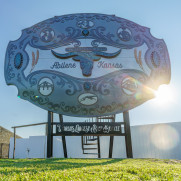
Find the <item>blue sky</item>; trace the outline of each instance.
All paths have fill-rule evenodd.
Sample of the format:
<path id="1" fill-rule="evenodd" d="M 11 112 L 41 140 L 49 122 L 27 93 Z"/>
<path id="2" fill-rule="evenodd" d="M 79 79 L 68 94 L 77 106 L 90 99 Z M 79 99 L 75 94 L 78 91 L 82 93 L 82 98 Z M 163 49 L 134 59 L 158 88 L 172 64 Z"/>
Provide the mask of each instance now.
<path id="1" fill-rule="evenodd" d="M 138 1 L 130 0 L 125 1 L 121 0 L 92 0 L 88 1 L 82 0 L 54 0 L 50 1 L 42 0 L 33 0 L 29 1 L 19 0 L 0 0 L 0 55 L 0 98 L 1 102 L 0 107 L 0 125 L 10 130 L 12 126 L 18 125 L 35 123 L 47 121 L 47 111 L 41 109 L 32 104 L 17 97 L 18 92 L 15 86 L 7 86 L 4 79 L 4 59 L 7 46 L 9 41 L 18 39 L 20 37 L 22 29 L 29 27 L 39 22 L 55 16 L 60 16 L 65 14 L 80 13 L 93 13 L 114 14 L 119 17 L 125 18 L 143 26 L 149 27 L 153 36 L 157 38 L 163 38 L 167 46 L 171 62 L 172 76 L 170 85 L 174 88 L 175 92 L 173 93 L 175 97 L 174 101 L 165 106 L 156 105 L 153 100 L 151 100 L 136 108 L 130 111 L 130 117 L 131 125 L 149 124 L 169 122 L 180 122 L 180 116 L 181 98 L 179 92 L 181 89 L 180 79 L 181 75 L 180 69 L 181 65 L 180 57 L 181 53 L 181 34 L 180 36 L 181 28 L 181 13 L 180 9 L 181 5 L 181 1 L 177 0 L 136 0 Z M 36 127 L 17 130 L 18 134 L 25 137 L 33 135 L 42 135 L 44 131 L 44 127 Z M 65 118 L 68 120 L 77 120 L 80 118 Z M 121 115 L 117 115 L 117 120 L 121 119 Z"/>

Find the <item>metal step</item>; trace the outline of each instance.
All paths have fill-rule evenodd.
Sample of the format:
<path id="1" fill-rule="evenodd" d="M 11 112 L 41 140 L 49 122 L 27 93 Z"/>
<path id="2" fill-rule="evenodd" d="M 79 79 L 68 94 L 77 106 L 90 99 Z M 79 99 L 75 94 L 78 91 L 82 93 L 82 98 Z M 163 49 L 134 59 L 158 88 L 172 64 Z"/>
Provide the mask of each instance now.
<path id="1" fill-rule="evenodd" d="M 87 139 L 87 141 L 96 141 L 97 139 L 98 138 L 95 138 L 91 139 Z"/>
<path id="2" fill-rule="evenodd" d="M 84 150 L 95 150 L 99 148 L 97 148 L 84 148 Z"/>
<path id="3" fill-rule="evenodd" d="M 98 153 L 82 153 L 85 154 L 89 154 L 98 155 Z"/>
<path id="4" fill-rule="evenodd" d="M 86 144 L 82 144 L 85 145 L 97 145 L 97 143 L 88 143 Z"/>

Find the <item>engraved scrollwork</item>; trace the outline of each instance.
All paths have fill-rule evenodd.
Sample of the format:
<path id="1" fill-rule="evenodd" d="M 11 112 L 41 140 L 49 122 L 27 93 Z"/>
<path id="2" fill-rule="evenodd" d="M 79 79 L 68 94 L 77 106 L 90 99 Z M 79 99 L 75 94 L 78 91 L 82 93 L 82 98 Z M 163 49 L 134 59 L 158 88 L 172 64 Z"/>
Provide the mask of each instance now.
<path id="1" fill-rule="evenodd" d="M 19 72 L 17 75 L 17 80 L 21 85 L 27 89 L 27 88 L 23 82 L 22 83 L 21 74 Z"/>
<path id="2" fill-rule="evenodd" d="M 119 28 L 117 33 L 119 38 L 123 41 L 125 41 L 126 42 L 131 40 L 131 33 L 129 29 L 123 28 Z"/>
<path id="3" fill-rule="evenodd" d="M 107 106 L 102 106 L 101 108 L 96 111 L 101 114 L 102 114 L 106 112 L 111 112 L 112 108 L 111 110 L 111 105 L 105 105 Z"/>
<path id="4" fill-rule="evenodd" d="M 40 33 L 40 39 L 44 42 L 46 43 L 52 41 L 54 39 L 55 35 L 55 33 L 52 28 L 47 28 L 43 29 Z"/>
<path id="5" fill-rule="evenodd" d="M 117 16 L 116 18 L 114 15 L 112 16 L 103 15 L 99 14 L 95 14 L 93 17 L 98 20 L 104 20 L 108 22 L 112 21 L 116 21 Z"/>
<path id="6" fill-rule="evenodd" d="M 91 36 L 96 40 L 93 40 L 92 45 L 94 45 L 95 46 L 99 44 L 97 43 L 103 43 L 107 45 L 111 45 L 116 47 L 120 47 L 120 44 L 113 40 L 112 38 L 115 37 L 113 34 L 109 33 L 105 34 L 106 30 L 106 28 L 101 26 L 97 27 L 96 29 L 92 29 L 90 30 L 91 34 L 90 32 Z"/>
<path id="7" fill-rule="evenodd" d="M 41 29 L 48 27 L 51 23 L 52 24 L 59 22 L 63 23 L 67 21 L 72 20 L 76 17 L 78 16 L 76 15 L 66 15 L 64 16 L 55 16 L 54 18 L 48 19 L 45 23 L 45 21 L 39 23 L 35 25 L 30 28 L 29 27 L 26 31 L 27 34 L 34 33 L 35 33 Z"/>
<path id="8" fill-rule="evenodd" d="M 102 82 L 98 84 L 95 84 L 93 87 L 94 92 L 95 91 L 99 91 L 98 92 L 103 95 L 107 95 L 110 94 L 110 90 L 108 89 L 109 85 L 107 82 Z"/>
<path id="9" fill-rule="evenodd" d="M 137 24 L 132 22 L 126 21 L 126 26 L 131 28 L 135 30 L 136 32 L 140 31 L 141 32 L 145 32 L 147 28 L 141 26 Z"/>
<path id="10" fill-rule="evenodd" d="M 59 88 L 63 88 L 65 86 L 66 82 L 62 77 L 59 77 L 59 80 L 57 81 L 57 85 L 61 87 Z"/>
<path id="11" fill-rule="evenodd" d="M 86 19 L 82 19 L 78 21 L 77 24 L 78 27 L 83 29 L 87 29 L 93 27 L 94 26 L 94 22 L 90 20 Z"/>
<path id="12" fill-rule="evenodd" d="M 78 114 L 85 115 L 90 115 L 103 114 L 107 114 L 118 111 L 120 109 L 122 110 L 124 106 L 126 107 L 126 105 L 125 105 L 123 106 L 122 104 L 113 102 L 109 105 L 101 106 L 100 107 L 98 106 L 95 108 L 87 108 L 79 106 L 80 107 L 73 106 L 69 106 L 65 105 L 65 102 L 61 102 L 60 104 L 60 108 L 65 112 L 70 113 L 68 114 L 73 114 L 80 115 Z"/>
<path id="13" fill-rule="evenodd" d="M 94 39 L 91 44 L 91 45 L 96 47 L 101 43 L 105 43 L 103 44 L 119 48 L 128 48 L 128 49 L 132 48 L 136 46 L 141 46 L 143 43 L 143 41 L 139 34 L 133 36 L 133 40 L 136 42 L 133 42 L 130 44 L 123 43 L 118 40 L 120 39 L 121 40 L 124 42 L 130 41 L 132 37 L 131 33 L 131 31 L 125 28 L 120 28 L 117 33 L 118 33 L 118 35 L 119 39 L 118 39 L 116 39 L 115 35 L 111 33 L 110 32 L 106 33 L 106 28 L 101 26 L 98 27 L 90 30 L 90 37 L 92 37 Z"/>
<path id="14" fill-rule="evenodd" d="M 53 42 L 52 40 L 55 35 L 54 30 L 49 27 L 50 26 L 46 26 L 42 23 L 38 25 L 35 29 L 39 30 L 41 26 L 41 28 L 40 39 L 34 35 L 33 36 L 30 42 L 31 46 L 36 47 L 34 48 L 49 49 L 56 48 L 56 47 L 69 45 L 73 43 L 75 47 L 81 45 L 81 42 L 77 39 L 81 39 L 83 35 L 82 34 L 80 29 L 77 29 L 73 27 L 67 27 L 62 33 L 57 35 Z M 133 30 L 137 31 L 139 26 L 133 23 L 129 23 L 127 24 L 121 20 L 122 23 L 126 25 L 123 26 L 122 24 L 121 28 L 117 31 L 119 39 L 116 38 L 114 34 L 114 32 L 107 32 L 106 28 L 102 26 L 99 26 L 93 29 L 90 29 L 89 38 L 93 38 L 91 45 L 97 47 L 100 43 L 104 43 L 106 45 L 112 46 L 120 48 L 131 48 L 136 46 L 134 45 L 129 45 L 127 44 L 125 45 L 118 40 L 120 39 L 121 40 L 125 42 L 130 41 L 132 37 L 130 28 L 135 29 Z M 116 16 L 99 15 L 95 15 L 91 16 L 91 19 L 87 18 L 88 17 L 85 13 L 84 15 L 70 16 L 64 16 L 61 18 L 57 18 L 55 19 L 59 19 L 61 23 L 65 22 L 66 21 L 71 20 L 78 16 L 79 17 L 77 21 L 78 25 L 77 26 L 82 28 L 84 29 L 88 28 L 93 27 L 94 21 L 93 23 L 94 18 L 106 21 L 108 22 L 113 21 L 118 21 L 119 18 L 115 17 Z M 46 47 L 41 45 L 42 44 L 38 42 L 41 38 L 45 43 L 52 41 L 52 43 L 51 44 L 47 44 Z M 134 38 L 135 41 L 138 42 L 139 38 L 135 37 Z M 141 28 L 142 31 L 145 28 Z M 47 23 L 46 25 L 48 25 L 48 21 Z M 138 46 L 138 44 L 135 45 Z"/>
<path id="15" fill-rule="evenodd" d="M 98 47 L 101 42 L 99 42 L 101 41 L 96 39 L 92 41 L 91 44 L 93 47 Z"/>
<path id="16" fill-rule="evenodd" d="M 94 115 L 95 111 L 96 113 L 96 108 L 90 108 L 89 110 L 89 114 L 92 115 Z"/>
<path id="17" fill-rule="evenodd" d="M 72 20 L 78 16 L 76 15 L 66 15 L 60 18 L 60 22 L 63 23 L 67 21 Z"/>
<path id="18" fill-rule="evenodd" d="M 160 42 L 156 44 L 156 47 L 160 53 L 160 54 L 164 54 L 165 52 L 165 48 L 163 47 L 165 47 L 163 42 Z"/>
<path id="19" fill-rule="evenodd" d="M 159 54 L 155 51 L 154 50 L 151 54 L 151 59 L 152 65 L 156 68 L 160 66 L 160 58 Z"/>
<path id="20" fill-rule="evenodd" d="M 143 44 L 143 40 L 139 34 L 135 36 L 134 35 L 134 39 L 136 43 L 133 47 L 140 46 Z"/>
<path id="21" fill-rule="evenodd" d="M 26 98 L 26 97 L 30 99 L 32 101 L 36 103 L 36 102 L 41 105 L 45 105 L 49 103 L 49 99 L 47 97 L 43 98 L 38 96 L 38 97 L 35 95 L 33 91 L 24 91 L 22 95 Z"/>
<path id="22" fill-rule="evenodd" d="M 70 110 L 73 114 L 77 114 L 78 113 L 80 108 L 79 107 L 71 106 L 70 105 Z"/>
<path id="23" fill-rule="evenodd" d="M 46 38 L 48 40 L 44 40 L 42 41 L 46 42 L 46 46 L 42 45 L 41 42 L 38 41 L 40 40 L 37 36 L 33 36 L 30 42 L 30 45 L 35 48 L 39 48 L 44 50 L 48 50 L 54 48 L 62 46 L 66 46 L 72 44 L 74 44 L 75 47 L 81 45 L 81 42 L 77 39 L 82 36 L 81 31 L 81 30 L 73 28 L 74 27 L 68 27 L 65 29 L 65 33 L 58 34 L 56 39 L 53 40 L 53 36 L 51 32 L 51 30 L 49 34 L 51 35 L 50 38 L 45 33 L 41 35 L 43 36 L 41 37 L 45 36 L 44 39 Z"/>
<path id="24" fill-rule="evenodd" d="M 83 90 L 82 89 L 82 86 L 74 80 L 70 80 L 69 78 L 61 77 L 62 76 L 58 76 L 57 75 L 58 79 L 56 83 L 57 85 L 61 87 L 61 88 L 66 87 L 65 89 L 65 93 L 68 95 L 73 95 L 79 91 Z"/>
<path id="25" fill-rule="evenodd" d="M 41 29 L 42 29 L 46 27 L 50 24 L 51 24 L 50 21 L 51 20 L 48 21 L 44 22 L 46 21 L 42 22 L 41 22 L 35 25 L 30 28 L 29 27 L 26 31 L 27 34 L 35 33 Z"/>
<path id="26" fill-rule="evenodd" d="M 64 45 L 69 45 L 70 43 L 74 43 L 74 46 L 80 46 L 81 42 L 78 40 L 77 39 L 80 35 L 81 37 L 81 31 L 78 29 L 76 29 L 72 27 L 67 27 L 66 30 L 67 34 L 61 33 L 63 34 L 60 34 L 57 36 L 58 40 L 57 44 L 60 43 Z"/>
<path id="27" fill-rule="evenodd" d="M 8 55 L 9 59 L 10 60 L 12 56 L 14 56 L 15 51 L 17 48 L 17 46 L 13 44 L 12 43 L 9 47 L 8 51 Z"/>
<path id="28" fill-rule="evenodd" d="M 67 95 L 74 95 L 77 91 L 76 87 L 73 83 L 74 82 L 68 82 L 72 84 L 70 84 L 68 85 L 68 89 L 65 90 L 67 91 L 65 91 Z"/>
<path id="29" fill-rule="evenodd" d="M 32 87 L 38 84 L 37 83 L 38 81 L 36 80 L 38 79 L 32 76 L 29 78 L 29 82 L 31 86 Z"/>
<path id="30" fill-rule="evenodd" d="M 39 38 L 34 36 L 33 36 L 30 42 L 30 45 L 36 47 L 35 45 L 39 40 Z"/>
<path id="31" fill-rule="evenodd" d="M 7 79 L 10 80 L 15 77 L 15 73 L 13 71 L 13 67 L 12 69 L 11 64 L 8 64 L 7 71 Z"/>
<path id="32" fill-rule="evenodd" d="M 60 104 L 60 108 L 65 112 L 70 112 L 76 114 L 78 114 L 80 112 L 81 108 L 82 107 L 68 106 L 64 104 L 66 103 L 62 102 Z"/>
<path id="33" fill-rule="evenodd" d="M 60 108 L 60 105 L 59 104 L 55 104 L 51 102 L 48 102 L 47 105 L 49 109 L 56 111 Z"/>
<path id="34" fill-rule="evenodd" d="M 110 92 L 111 87 L 114 87 L 117 83 L 115 79 L 113 78 L 109 78 L 111 79 L 105 79 L 97 81 L 94 83 L 93 84 L 93 91 L 97 91 L 101 94 L 103 95 L 107 95 L 111 93 Z"/>
<path id="35" fill-rule="evenodd" d="M 151 38 L 144 34 L 143 36 L 148 40 L 146 41 L 150 48 L 151 46 L 153 49 L 154 46 L 154 42 L 152 38 L 151 40 Z"/>
<path id="36" fill-rule="evenodd" d="M 7 79 L 10 80 L 14 78 L 15 76 L 14 70 L 10 62 L 10 61 L 12 58 L 12 56 L 13 58 L 17 49 L 17 46 L 15 44 L 11 44 L 9 47 L 8 52 L 8 62 L 9 60 L 8 64 L 6 72 L 7 72 Z"/>
<path id="37" fill-rule="evenodd" d="M 20 42 L 19 47 L 21 50 L 23 48 L 25 40 L 29 37 L 29 35 L 27 36 Z"/>

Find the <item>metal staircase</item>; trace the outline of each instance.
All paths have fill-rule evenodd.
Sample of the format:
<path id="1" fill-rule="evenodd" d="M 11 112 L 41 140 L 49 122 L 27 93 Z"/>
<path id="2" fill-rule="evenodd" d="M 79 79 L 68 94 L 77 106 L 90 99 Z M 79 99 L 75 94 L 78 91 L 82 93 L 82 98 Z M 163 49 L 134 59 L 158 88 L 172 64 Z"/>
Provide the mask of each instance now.
<path id="1" fill-rule="evenodd" d="M 82 141 L 82 146 L 83 154 L 87 154 L 98 155 L 98 158 L 100 158 L 100 140 L 99 136 L 83 136 L 81 137 Z M 84 122 L 115 122 L 115 115 L 109 115 L 111 116 L 106 116 L 91 118 L 88 119 Z M 110 142 L 112 141 L 113 143 L 113 136 L 110 137 Z"/>
<path id="2" fill-rule="evenodd" d="M 98 153 L 99 154 L 98 148 L 99 150 L 99 137 L 97 136 L 82 136 L 82 146 L 83 154 L 87 154 L 98 155 L 98 157 L 99 157 Z M 97 122 L 97 118 L 90 118 L 85 121 L 86 122 Z"/>

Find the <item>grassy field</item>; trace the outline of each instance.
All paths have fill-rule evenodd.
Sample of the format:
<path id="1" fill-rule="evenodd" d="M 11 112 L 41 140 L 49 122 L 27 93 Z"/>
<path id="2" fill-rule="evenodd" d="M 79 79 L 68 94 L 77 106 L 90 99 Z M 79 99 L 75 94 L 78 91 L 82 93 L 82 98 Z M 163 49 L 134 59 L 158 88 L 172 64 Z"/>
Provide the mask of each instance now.
<path id="1" fill-rule="evenodd" d="M 144 159 L 14 159 L 0 159 L 0 180 L 56 180 L 76 180 L 74 181 L 82 180 L 109 180 L 113 181 L 118 180 L 155 180 L 181 180 L 181 161 L 175 160 Z"/>

